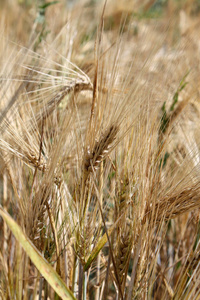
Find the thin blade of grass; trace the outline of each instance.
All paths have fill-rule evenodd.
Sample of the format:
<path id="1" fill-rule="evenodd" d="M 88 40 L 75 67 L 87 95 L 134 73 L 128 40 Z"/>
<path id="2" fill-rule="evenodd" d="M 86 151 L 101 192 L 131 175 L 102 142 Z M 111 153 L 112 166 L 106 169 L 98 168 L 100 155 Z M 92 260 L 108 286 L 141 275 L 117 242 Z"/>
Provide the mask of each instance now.
<path id="1" fill-rule="evenodd" d="M 106 243 L 107 243 L 108 240 L 107 235 L 108 233 L 108 236 L 110 236 L 112 232 L 115 228 L 120 219 L 119 219 L 110 227 L 112 228 L 107 229 L 107 234 L 105 232 L 104 234 L 98 242 L 96 246 L 92 251 L 84 267 L 84 271 L 87 271 L 89 268 L 91 264 L 96 258 L 98 254 Z"/>
<path id="2" fill-rule="evenodd" d="M 52 267 L 42 256 L 25 234 L 23 232 L 19 225 L 0 207 L 0 214 L 9 227 L 12 232 L 17 240 L 22 246 L 27 254 L 40 272 L 55 291 L 62 299 L 76 299 L 72 293 L 67 287 L 64 282 Z"/>

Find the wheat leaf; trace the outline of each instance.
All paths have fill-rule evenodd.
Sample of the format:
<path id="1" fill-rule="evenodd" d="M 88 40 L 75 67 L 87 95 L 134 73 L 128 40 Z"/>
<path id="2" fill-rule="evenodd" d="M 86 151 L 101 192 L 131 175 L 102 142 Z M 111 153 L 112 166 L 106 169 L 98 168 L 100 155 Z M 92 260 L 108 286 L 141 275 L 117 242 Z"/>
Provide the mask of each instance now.
<path id="1" fill-rule="evenodd" d="M 1 206 L 0 207 L 0 214 L 11 230 L 15 237 L 22 246 L 27 254 L 35 265 L 39 271 L 55 291 L 62 299 L 76 299 L 72 293 L 67 287 L 64 282 L 52 267 L 42 256 L 29 239 L 23 232 L 19 225 L 12 219 L 10 215 L 3 210 Z"/>
<path id="2" fill-rule="evenodd" d="M 108 234 L 109 237 L 116 226 L 120 219 L 120 217 L 111 228 L 107 229 L 107 233 L 106 235 L 106 233 L 101 237 L 96 246 L 92 251 L 84 267 L 84 271 L 87 271 L 89 268 L 91 264 L 96 258 L 98 254 L 101 250 L 108 240 L 107 237 L 107 235 Z"/>

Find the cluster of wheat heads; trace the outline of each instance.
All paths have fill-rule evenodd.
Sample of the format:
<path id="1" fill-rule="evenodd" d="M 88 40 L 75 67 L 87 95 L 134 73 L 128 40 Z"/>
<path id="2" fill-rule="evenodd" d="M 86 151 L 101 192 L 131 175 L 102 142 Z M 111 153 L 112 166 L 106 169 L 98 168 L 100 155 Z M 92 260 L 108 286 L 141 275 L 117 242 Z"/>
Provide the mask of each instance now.
<path id="1" fill-rule="evenodd" d="M 0 94 L 1 105 L 0 126 L 1 176 L 1 203 L 0 212 L 3 217 L 0 222 L 0 298 L 8 299 L 113 299 L 199 299 L 199 223 L 198 212 L 200 204 L 198 125 L 191 124 L 191 117 L 198 121 L 198 105 L 194 101 L 199 94 L 195 82 L 198 71 L 187 72 L 193 61 L 185 58 L 182 48 L 168 53 L 172 58 L 161 54 L 163 40 L 157 38 L 160 29 L 155 33 L 141 24 L 142 37 L 132 37 L 126 30 L 113 34 L 112 43 L 108 45 L 107 36 L 103 29 L 103 18 L 100 18 L 94 50 L 94 59 L 87 74 L 73 62 L 70 47 L 66 58 L 57 53 L 55 44 L 60 47 L 66 32 L 63 28 L 56 42 L 49 46 L 43 43 L 43 51 L 34 51 L 6 43 L 6 54 L 1 63 Z M 78 44 L 80 37 L 74 40 L 70 35 L 70 44 Z M 81 64 L 87 66 L 87 53 Z"/>

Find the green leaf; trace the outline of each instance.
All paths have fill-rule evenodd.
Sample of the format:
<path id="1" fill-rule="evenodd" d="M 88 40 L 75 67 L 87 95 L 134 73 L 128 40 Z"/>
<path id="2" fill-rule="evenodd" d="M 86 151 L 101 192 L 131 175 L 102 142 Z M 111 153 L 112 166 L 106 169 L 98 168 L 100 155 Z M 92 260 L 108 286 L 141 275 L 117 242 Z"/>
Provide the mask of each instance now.
<path id="1" fill-rule="evenodd" d="M 169 119 L 167 115 L 166 106 L 166 100 L 163 104 L 162 108 L 161 109 L 163 113 L 161 119 L 160 132 L 163 133 L 164 133 L 168 125 Z"/>
<path id="2" fill-rule="evenodd" d="M 170 106 L 170 111 L 173 111 L 175 106 L 178 101 L 179 94 L 185 87 L 185 86 L 189 83 L 185 81 L 190 71 L 188 71 L 184 76 L 180 82 L 179 86 L 173 97 L 173 101 L 171 107 Z"/>
<path id="3" fill-rule="evenodd" d="M 172 101 L 172 103 L 168 111 L 166 109 L 166 100 L 163 104 L 161 108 L 162 114 L 160 125 L 160 130 L 159 128 L 160 133 L 165 133 L 166 130 L 168 126 L 170 119 L 170 112 L 174 111 L 176 105 L 179 99 L 179 94 L 185 87 L 185 86 L 189 83 L 185 81 L 190 71 L 188 71 L 184 76 L 180 82 L 178 87 L 175 93 L 174 94 Z"/>
<path id="4" fill-rule="evenodd" d="M 174 95 L 173 98 L 173 102 L 171 106 L 170 107 L 170 111 L 173 111 L 177 102 L 178 102 L 179 90 L 177 90 Z"/>
<path id="5" fill-rule="evenodd" d="M 96 246 L 92 251 L 84 267 L 84 271 L 87 271 L 89 268 L 91 264 L 96 258 L 98 254 L 101 250 L 108 240 L 107 238 L 107 234 L 105 233 L 98 242 Z M 112 227 L 111 225 L 111 228 L 107 229 L 108 236 L 110 236 L 110 235 L 116 226 L 119 220 L 119 218 Z"/>
<path id="6" fill-rule="evenodd" d="M 59 3 L 59 1 L 51 1 L 53 2 L 48 2 L 40 6 L 39 5 L 39 9 L 45 10 L 46 8 L 52 5 Z"/>
<path id="7" fill-rule="evenodd" d="M 17 240 L 22 246 L 27 254 L 35 265 L 39 271 L 55 291 L 62 299 L 76 299 L 72 293 L 67 287 L 64 282 L 48 262 L 47 262 L 36 248 L 29 239 L 23 232 L 21 228 L 11 217 L 8 213 L 4 211 L 2 207 L 0 205 L 0 214 L 9 227 L 13 234 Z"/>

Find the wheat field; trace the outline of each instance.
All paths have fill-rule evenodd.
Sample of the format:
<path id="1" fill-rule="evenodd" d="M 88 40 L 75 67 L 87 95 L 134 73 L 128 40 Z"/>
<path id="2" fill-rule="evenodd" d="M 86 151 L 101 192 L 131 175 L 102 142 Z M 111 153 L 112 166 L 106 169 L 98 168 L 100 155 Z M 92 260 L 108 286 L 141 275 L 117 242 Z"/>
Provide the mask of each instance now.
<path id="1" fill-rule="evenodd" d="M 0 300 L 67 299 L 109 299 L 154 299 L 195 300 L 200 299 L 200 164 L 200 37 L 200 2 L 196 0 L 106 0 L 47 1 L 9 0 L 0 2 L 0 31 L 1 37 L 0 58 L 0 165 Z"/>

